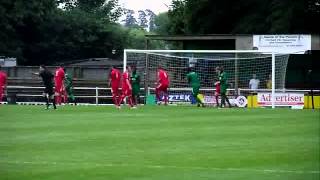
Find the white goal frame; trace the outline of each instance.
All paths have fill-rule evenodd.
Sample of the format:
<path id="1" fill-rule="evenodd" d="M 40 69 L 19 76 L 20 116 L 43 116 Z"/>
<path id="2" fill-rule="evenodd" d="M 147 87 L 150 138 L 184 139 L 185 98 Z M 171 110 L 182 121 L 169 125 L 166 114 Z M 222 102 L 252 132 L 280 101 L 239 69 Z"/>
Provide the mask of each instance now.
<path id="1" fill-rule="evenodd" d="M 272 78 L 272 83 L 271 98 L 272 108 L 275 108 L 275 90 L 276 92 L 275 85 L 275 66 L 276 62 L 275 61 L 276 55 L 280 55 L 284 53 L 270 52 L 270 51 L 250 50 L 148 50 L 128 49 L 124 49 L 123 60 L 123 71 L 127 70 L 126 69 L 127 63 L 127 53 L 147 53 L 145 54 L 152 53 L 192 53 L 196 54 L 201 53 L 218 53 L 216 54 L 223 53 L 261 53 L 271 55 L 272 59 L 272 74 L 271 72 Z"/>

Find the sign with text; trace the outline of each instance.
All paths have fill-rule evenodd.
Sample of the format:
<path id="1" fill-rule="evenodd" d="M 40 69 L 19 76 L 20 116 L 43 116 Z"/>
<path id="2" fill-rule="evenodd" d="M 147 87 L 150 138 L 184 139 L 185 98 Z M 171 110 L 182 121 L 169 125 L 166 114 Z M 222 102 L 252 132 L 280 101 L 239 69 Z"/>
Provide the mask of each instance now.
<path id="1" fill-rule="evenodd" d="M 270 52 L 284 53 L 297 54 L 304 54 L 305 51 L 310 50 L 311 50 L 311 35 L 254 35 L 253 38 L 253 47 L 258 49 L 258 50 Z"/>
<path id="2" fill-rule="evenodd" d="M 242 107 L 246 107 L 247 103 L 247 101 L 246 97 L 242 96 L 237 96 L 239 97 L 233 96 L 228 96 L 230 104 L 233 106 Z M 216 98 L 215 96 L 204 96 L 204 98 L 205 104 L 215 106 L 217 105 Z M 221 96 L 219 96 L 218 98 L 218 102 L 220 105 L 221 101 Z"/>
<path id="3" fill-rule="evenodd" d="M 191 96 L 191 92 L 190 94 L 184 93 L 180 93 L 182 94 L 176 93 L 178 94 L 169 94 L 168 97 L 169 102 L 174 104 L 178 104 L 183 103 L 181 104 L 187 103 L 191 103 L 195 101 L 192 95 Z M 161 100 L 164 101 L 164 96 L 161 96 Z"/>
<path id="4" fill-rule="evenodd" d="M 302 93 L 275 93 L 275 105 L 278 106 L 304 106 L 304 94 Z M 271 93 L 258 93 L 257 98 L 257 102 L 259 106 L 271 106 L 272 104 L 273 103 L 271 101 L 272 97 Z"/>
<path id="5" fill-rule="evenodd" d="M 196 100 L 191 93 L 178 93 L 176 94 L 169 94 L 168 97 L 169 102 L 173 104 L 195 104 L 197 103 Z M 246 97 L 242 96 L 237 96 L 239 97 L 233 96 L 228 96 L 230 102 L 232 106 L 242 107 L 246 107 L 247 103 L 247 101 Z M 204 95 L 204 103 L 207 105 L 214 106 L 218 105 L 216 103 L 216 97 L 211 95 Z M 219 95 L 218 100 L 219 105 L 221 102 L 221 98 Z M 164 101 L 164 96 L 161 96 L 161 100 Z"/>

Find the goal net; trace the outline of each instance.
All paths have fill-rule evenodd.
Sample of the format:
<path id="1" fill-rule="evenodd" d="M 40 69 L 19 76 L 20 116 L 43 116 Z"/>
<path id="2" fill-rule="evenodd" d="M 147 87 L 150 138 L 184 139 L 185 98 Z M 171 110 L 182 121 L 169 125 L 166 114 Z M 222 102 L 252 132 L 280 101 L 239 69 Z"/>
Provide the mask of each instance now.
<path id="1" fill-rule="evenodd" d="M 275 91 L 285 88 L 286 69 L 289 55 L 255 51 L 227 51 L 177 50 L 125 50 L 124 55 L 124 67 L 127 65 L 136 67 L 141 77 L 141 86 L 145 88 L 145 94 L 152 93 L 153 92 L 157 78 L 157 68 L 160 66 L 164 68 L 168 73 L 170 78 L 170 89 L 169 94 L 181 94 L 182 91 L 190 91 L 186 76 L 188 72 L 188 68 L 191 67 L 198 73 L 201 84 L 202 93 L 207 94 L 214 93 L 215 86 L 214 84 L 218 77 L 216 70 L 216 67 L 224 67 L 224 71 L 228 74 L 228 79 L 229 95 L 239 95 L 239 89 L 250 89 L 253 91 L 264 89 L 271 91 L 270 87 Z M 252 78 L 256 80 L 254 81 L 249 82 Z"/>

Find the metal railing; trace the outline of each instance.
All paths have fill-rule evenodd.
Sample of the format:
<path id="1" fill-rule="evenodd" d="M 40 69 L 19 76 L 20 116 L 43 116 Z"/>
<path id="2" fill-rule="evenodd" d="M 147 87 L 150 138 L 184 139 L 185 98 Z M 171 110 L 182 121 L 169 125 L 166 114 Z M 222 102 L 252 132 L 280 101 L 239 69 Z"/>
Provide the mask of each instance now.
<path id="1" fill-rule="evenodd" d="M 44 90 L 44 87 L 40 87 L 22 86 L 7 86 L 7 91 L 6 96 L 8 97 L 11 95 L 13 95 L 18 98 L 19 97 L 33 97 L 37 98 L 43 97 L 42 93 L 40 91 Z M 75 98 L 90 98 L 94 99 L 95 103 L 94 104 L 98 105 L 99 103 L 99 99 L 103 98 L 107 98 L 111 100 L 112 98 L 111 92 L 111 88 L 95 87 L 74 87 L 73 90 L 82 90 L 91 91 L 91 93 L 86 93 L 91 95 L 83 95 L 75 93 Z M 139 97 L 141 98 L 145 98 L 144 94 Z M 103 95 L 101 91 L 105 91 L 105 93 Z M 144 88 L 141 88 L 141 90 L 144 90 Z M 32 93 L 32 90 L 36 90 L 34 91 Z M 21 91 L 25 91 L 26 92 L 21 92 Z"/>
<path id="2" fill-rule="evenodd" d="M 83 93 L 88 95 L 81 95 L 81 93 L 75 93 L 75 97 L 78 98 L 83 98 L 87 99 L 91 98 L 91 100 L 93 100 L 91 104 L 94 104 L 99 105 L 102 98 L 110 100 L 112 99 L 111 90 L 111 88 L 97 87 L 76 87 L 72 88 L 76 91 L 79 90 L 86 91 L 90 91 L 90 93 Z M 14 96 L 18 98 L 21 97 L 38 98 L 42 97 L 42 93 L 40 92 L 45 88 L 43 87 L 18 86 L 7 86 L 7 97 Z M 254 93 L 263 92 L 271 92 L 271 89 L 241 89 L 239 88 L 237 93 L 235 93 L 236 89 L 228 89 L 228 91 L 232 93 L 229 94 L 236 95 L 234 94 L 243 95 L 249 95 Z M 276 89 L 275 92 L 296 92 L 309 93 L 312 91 L 310 90 L 306 90 L 284 89 Z M 193 89 L 189 88 L 169 88 L 169 92 L 179 92 L 190 91 Z M 210 88 L 201 88 L 200 91 L 206 93 L 214 93 L 216 89 Z M 147 90 L 147 94 L 153 94 L 155 89 L 156 88 L 150 87 Z M 142 92 L 140 98 L 145 98 L 145 95 L 144 88 L 140 88 L 141 92 Z M 313 94 L 314 93 L 320 94 L 320 90 L 312 90 Z"/>
<path id="3" fill-rule="evenodd" d="M 275 89 L 276 94 L 278 91 L 278 93 L 281 92 L 299 92 L 308 93 L 312 92 L 316 93 L 320 93 L 320 90 L 304 90 L 288 89 Z M 240 95 L 244 93 L 242 92 L 250 92 L 254 93 L 263 92 L 270 92 L 273 90 L 269 89 L 251 89 L 239 88 L 238 90 L 238 94 Z"/>
<path id="4" fill-rule="evenodd" d="M 44 87 L 39 87 L 21 86 L 7 86 L 7 95 L 12 94 L 13 94 L 17 97 L 42 97 L 43 95 L 38 93 L 40 92 L 37 92 L 41 90 L 44 90 Z M 99 105 L 99 98 L 112 98 L 112 96 L 110 95 L 101 95 L 99 91 L 103 90 L 112 92 L 111 91 L 111 88 L 93 87 L 75 87 L 72 89 L 77 90 L 82 90 L 95 91 L 91 94 L 95 94 L 93 95 L 76 95 L 75 98 L 94 98 L 95 100 L 95 104 Z M 32 93 L 20 93 L 19 90 L 37 90 L 38 91 L 36 92 Z M 19 92 L 13 93 L 13 92 L 15 90 Z"/>

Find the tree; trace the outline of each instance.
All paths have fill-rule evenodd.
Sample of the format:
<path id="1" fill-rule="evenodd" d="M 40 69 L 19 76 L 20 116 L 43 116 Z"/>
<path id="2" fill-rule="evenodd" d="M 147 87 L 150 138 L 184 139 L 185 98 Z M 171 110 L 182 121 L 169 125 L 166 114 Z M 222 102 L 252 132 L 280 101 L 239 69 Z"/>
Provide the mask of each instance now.
<path id="1" fill-rule="evenodd" d="M 320 10 L 319 0 L 298 0 L 294 1 L 288 0 L 272 0 L 268 1 L 246 0 L 237 0 L 239 1 L 227 0 L 222 1 L 220 0 L 173 0 L 171 8 L 168 13 L 169 19 L 169 24 L 168 31 L 173 34 L 198 34 L 241 33 L 319 33 L 319 27 L 313 24 L 320 18 L 319 14 Z"/>
<path id="2" fill-rule="evenodd" d="M 23 63 L 27 61 L 27 60 L 31 53 L 38 50 L 35 47 L 41 40 L 38 35 L 41 33 L 40 25 L 50 20 L 51 17 L 57 12 L 56 3 L 54 0 L 44 0 L 40 1 L 36 0 L 30 0 L 26 4 L 24 0 L 17 0 L 13 1 L 9 0 L 2 0 L 0 3 L 0 35 L 1 41 L 6 43 L 1 43 L 0 48 L 0 54 L 5 56 L 9 56 L 18 58 L 19 63 Z"/>
<path id="3" fill-rule="evenodd" d="M 134 10 L 126 9 L 125 10 L 126 19 L 124 20 L 123 20 L 125 28 L 126 27 L 136 27 L 137 25 L 137 21 L 135 17 L 134 16 L 135 12 Z"/>
<path id="4" fill-rule="evenodd" d="M 144 49 L 145 47 L 145 37 L 146 31 L 144 29 L 138 28 L 132 28 L 128 29 L 128 40 L 126 45 L 125 48 L 132 49 Z"/>
<path id="5" fill-rule="evenodd" d="M 185 22 L 184 21 L 186 5 L 186 0 L 173 0 L 172 3 L 171 8 L 168 12 L 168 16 L 170 21 L 170 25 L 168 26 L 168 30 L 169 34 L 186 34 Z"/>
<path id="6" fill-rule="evenodd" d="M 139 22 L 138 24 L 141 28 L 146 29 L 148 28 L 148 21 L 146 17 L 147 17 L 146 13 L 142 10 L 139 10 L 138 12 L 139 16 L 138 18 Z"/>
<path id="7" fill-rule="evenodd" d="M 149 15 L 149 30 L 150 32 L 154 31 L 156 27 L 154 26 L 156 26 L 155 23 L 156 14 L 151 10 L 150 9 L 146 9 L 147 15 L 148 17 Z"/>
<path id="8" fill-rule="evenodd" d="M 67 60 L 94 57 L 114 57 L 112 50 L 114 49 L 118 50 L 116 56 L 122 56 L 121 51 L 127 43 L 127 30 L 120 25 L 115 23 L 118 16 L 119 18 L 117 0 L 102 1 L 98 0 L 89 0 L 91 1 L 80 0 L 76 1 L 72 0 L 44 0 L 40 1 L 36 0 L 30 0 L 26 2 L 23 0 L 14 0 L 16 1 L 2 0 L 0 4 L 0 37 L 4 43 L 0 43 L 0 54 L 5 56 L 16 57 L 19 65 L 28 65 L 53 64 Z M 62 9 L 57 6 L 64 2 L 65 7 Z"/>
<path id="9" fill-rule="evenodd" d="M 118 0 L 57 0 L 59 5 L 63 5 L 64 9 L 68 11 L 74 10 L 77 9 L 82 11 L 83 12 L 88 13 L 88 15 L 93 16 L 98 19 L 100 18 L 103 20 L 107 21 L 116 22 L 121 15 L 122 15 L 124 10 L 119 6 Z"/>
<path id="10" fill-rule="evenodd" d="M 163 12 L 165 13 L 161 13 L 155 17 L 155 27 L 154 31 L 158 34 L 163 35 L 169 35 L 168 29 L 169 31 L 170 27 L 170 21 L 168 16 L 168 12 Z"/>

